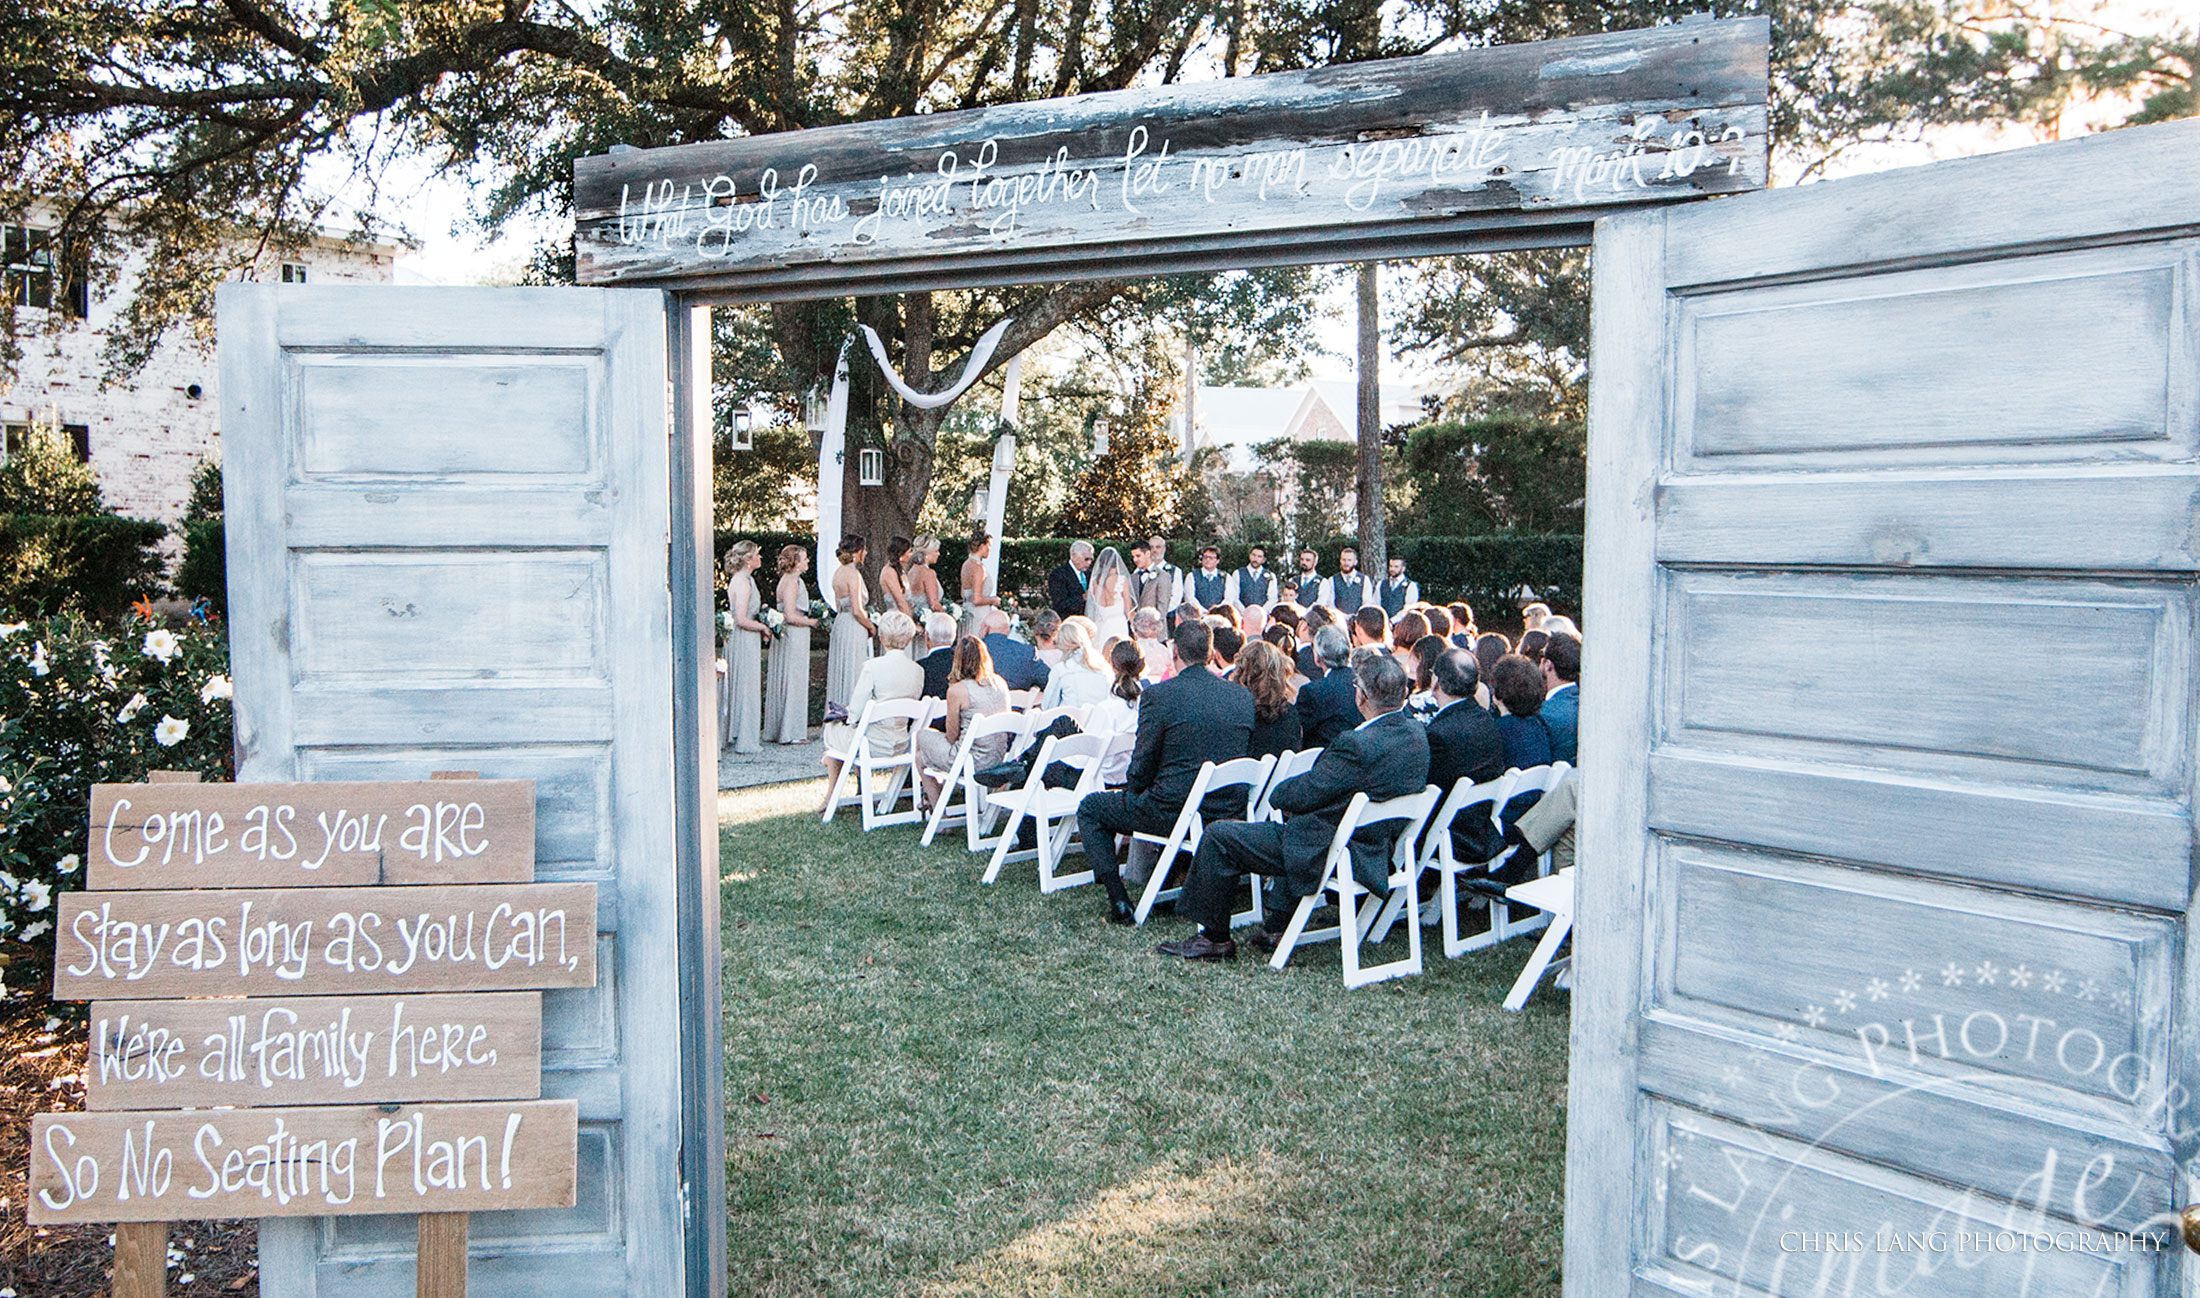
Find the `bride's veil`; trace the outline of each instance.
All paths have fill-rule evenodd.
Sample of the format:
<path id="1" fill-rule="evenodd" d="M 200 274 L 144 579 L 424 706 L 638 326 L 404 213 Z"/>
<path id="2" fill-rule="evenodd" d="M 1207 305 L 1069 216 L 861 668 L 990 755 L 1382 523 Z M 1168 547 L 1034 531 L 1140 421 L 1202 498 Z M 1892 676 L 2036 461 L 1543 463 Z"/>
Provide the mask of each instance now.
<path id="1" fill-rule="evenodd" d="M 1088 586 L 1086 615 L 1097 623 L 1100 619 L 1102 592 L 1108 588 L 1108 580 L 1111 574 L 1124 576 L 1127 585 L 1128 568 L 1119 552 L 1113 547 L 1104 548 L 1095 562 Z"/>

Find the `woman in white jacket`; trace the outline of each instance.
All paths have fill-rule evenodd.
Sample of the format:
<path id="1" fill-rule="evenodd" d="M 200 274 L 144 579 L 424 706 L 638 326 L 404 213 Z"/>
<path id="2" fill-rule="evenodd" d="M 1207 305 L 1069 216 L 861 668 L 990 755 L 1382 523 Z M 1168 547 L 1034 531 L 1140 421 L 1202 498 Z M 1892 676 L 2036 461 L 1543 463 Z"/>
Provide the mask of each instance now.
<path id="1" fill-rule="evenodd" d="M 1053 668 L 1041 699 L 1043 708 L 1069 706 L 1089 708 L 1107 698 L 1113 681 L 1106 662 L 1100 653 L 1099 632 L 1095 623 L 1087 617 L 1073 616 L 1063 621 L 1056 633 L 1054 647 L 1063 655 L 1060 664 Z"/>

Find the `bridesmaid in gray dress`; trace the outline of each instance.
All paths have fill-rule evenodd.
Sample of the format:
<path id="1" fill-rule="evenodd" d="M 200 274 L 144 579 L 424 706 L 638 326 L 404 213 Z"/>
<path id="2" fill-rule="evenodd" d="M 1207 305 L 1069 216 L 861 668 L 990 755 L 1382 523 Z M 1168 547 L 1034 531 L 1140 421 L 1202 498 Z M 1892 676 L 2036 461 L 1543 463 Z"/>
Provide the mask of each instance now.
<path id="1" fill-rule="evenodd" d="M 810 629 L 818 623 L 808 615 L 809 592 L 801 576 L 810 563 L 807 551 L 798 544 L 783 546 L 777 565 L 780 574 L 775 596 L 786 625 L 773 641 L 769 651 L 763 721 L 765 738 L 777 744 L 802 744 L 808 739 L 808 691 L 810 667 Z"/>
<path id="2" fill-rule="evenodd" d="M 862 537 L 852 534 L 843 537 L 835 552 L 839 563 L 831 580 L 830 607 L 834 610 L 827 664 L 826 703 L 846 708 L 864 664 L 871 658 L 875 629 L 867 611 L 868 589 L 861 567 L 867 555 L 867 545 Z"/>
<path id="3" fill-rule="evenodd" d="M 758 543 L 744 539 L 730 548 L 727 559 L 729 611 L 732 625 L 727 644 L 727 703 L 722 729 L 722 743 L 738 754 L 755 754 L 761 750 L 761 720 L 763 696 L 763 646 L 770 633 L 760 618 L 763 599 L 752 575 L 762 561 Z"/>

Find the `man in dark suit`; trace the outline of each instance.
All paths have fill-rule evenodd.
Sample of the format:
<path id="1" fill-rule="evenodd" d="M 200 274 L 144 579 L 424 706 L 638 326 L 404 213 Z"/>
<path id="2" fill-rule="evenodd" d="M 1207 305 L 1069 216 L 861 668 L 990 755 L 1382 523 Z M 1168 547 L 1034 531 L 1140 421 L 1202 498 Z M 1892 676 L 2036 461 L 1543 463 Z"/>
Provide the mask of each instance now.
<path id="1" fill-rule="evenodd" d="M 1045 687 L 1050 675 L 1049 665 L 1038 659 L 1032 646 L 1010 635 L 1008 616 L 997 608 L 989 608 L 984 613 L 986 634 L 983 639 L 992 661 L 995 671 L 1012 691 Z"/>
<path id="2" fill-rule="evenodd" d="M 1301 688 L 1296 702 L 1301 721 L 1302 746 L 1309 749 L 1324 746 L 1362 719 L 1354 702 L 1352 674 L 1349 669 L 1351 651 L 1344 628 L 1331 624 L 1316 631 L 1313 645 L 1322 673 Z"/>
<path id="3" fill-rule="evenodd" d="M 1506 770 L 1505 751 L 1495 718 L 1477 703 L 1478 666 L 1471 653 L 1455 647 L 1437 658 L 1432 666 L 1433 698 L 1440 708 L 1427 724 L 1430 752 L 1429 782 L 1439 787 L 1447 798 L 1460 778 L 1482 783 L 1498 778 Z M 1487 861 L 1503 850 L 1504 841 L 1485 811 L 1479 814 L 1465 808 L 1453 822 L 1453 850 L 1460 861 Z"/>
<path id="4" fill-rule="evenodd" d="M 1537 714 L 1542 718 L 1549 733 L 1552 760 L 1571 764 L 1577 761 L 1581 641 L 1575 636 L 1561 632 L 1553 634 L 1545 646 L 1541 664 L 1547 688 L 1545 699 Z"/>
<path id="5" fill-rule="evenodd" d="M 1332 611 L 1324 606 L 1317 605 L 1303 608 L 1296 629 L 1299 641 L 1294 660 L 1297 671 L 1311 681 L 1321 677 L 1324 669 L 1314 648 L 1313 641 L 1321 627 L 1332 622 Z"/>
<path id="6" fill-rule="evenodd" d="M 1092 872 L 1108 893 L 1111 922 L 1128 926 L 1135 918 L 1116 860 L 1115 835 L 1134 832 L 1165 834 L 1172 828 L 1203 764 L 1246 757 L 1255 718 L 1251 693 L 1218 677 L 1208 668 L 1212 630 L 1203 619 L 1187 619 L 1173 633 L 1174 676 L 1145 690 L 1139 699 L 1136 741 L 1123 790 L 1088 794 L 1079 807 L 1079 832 Z M 1210 817 L 1242 813 L 1244 789 L 1216 796 L 1202 811 Z"/>
<path id="7" fill-rule="evenodd" d="M 923 697 L 944 699 L 950 682 L 956 629 L 954 618 L 944 613 L 935 612 L 927 615 L 924 621 L 924 629 L 929 649 L 918 662 L 924 673 Z"/>
<path id="8" fill-rule="evenodd" d="M 1246 873 L 1281 877 L 1281 898 L 1290 906 L 1318 891 L 1328 850 L 1347 805 L 1358 792 L 1376 802 L 1417 793 L 1427 786 L 1430 749 L 1425 728 L 1402 709 L 1412 684 L 1393 655 L 1378 652 L 1351 669 L 1357 707 L 1366 720 L 1328 745 L 1311 770 L 1276 785 L 1269 800 L 1287 816 L 1284 824 L 1232 822 L 1211 826 L 1204 837 L 1178 910 L 1201 922 L 1199 933 L 1156 948 L 1163 955 L 1206 960 L 1235 958 L 1236 946 L 1229 932 L 1232 907 Z M 1393 821 L 1354 834 L 1350 851 L 1354 878 L 1379 896 L 1387 894 L 1389 856 L 1400 826 Z M 1267 912 L 1253 944 L 1270 949 L 1289 922 L 1288 910 Z"/>
<path id="9" fill-rule="evenodd" d="M 1090 571 L 1096 555 L 1090 541 L 1078 540 L 1072 543 L 1068 560 L 1050 571 L 1047 580 L 1049 606 L 1064 619 L 1086 614 Z"/>

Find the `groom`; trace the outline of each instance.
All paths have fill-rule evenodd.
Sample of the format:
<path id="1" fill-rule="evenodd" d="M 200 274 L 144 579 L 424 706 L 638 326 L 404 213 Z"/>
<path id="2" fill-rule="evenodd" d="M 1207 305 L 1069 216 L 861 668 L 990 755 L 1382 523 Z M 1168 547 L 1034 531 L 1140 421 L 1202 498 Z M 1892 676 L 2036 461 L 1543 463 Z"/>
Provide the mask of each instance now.
<path id="1" fill-rule="evenodd" d="M 1086 614 L 1091 571 L 1096 554 L 1091 542 L 1077 539 L 1071 546 L 1068 560 L 1050 571 L 1047 580 L 1049 606 L 1063 619 Z"/>

